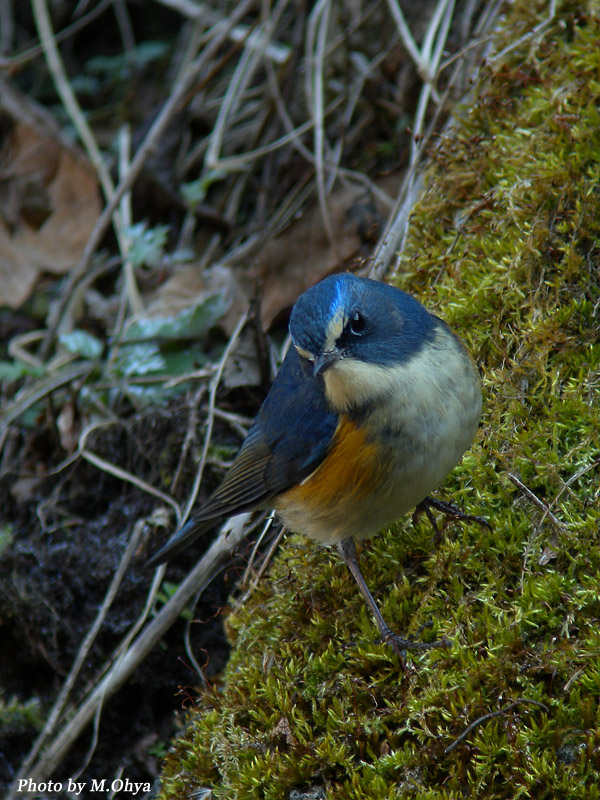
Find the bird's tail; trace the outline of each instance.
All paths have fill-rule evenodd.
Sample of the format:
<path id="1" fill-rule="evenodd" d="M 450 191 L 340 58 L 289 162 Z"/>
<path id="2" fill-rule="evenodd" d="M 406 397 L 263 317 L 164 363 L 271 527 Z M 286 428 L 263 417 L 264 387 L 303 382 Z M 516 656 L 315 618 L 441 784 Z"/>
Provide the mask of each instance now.
<path id="1" fill-rule="evenodd" d="M 166 562 L 178 554 L 190 545 L 195 540 L 204 534 L 209 530 L 217 526 L 221 523 L 222 519 L 197 519 L 197 517 L 192 516 L 167 542 L 164 546 L 160 549 L 147 561 L 145 566 L 152 568 Z"/>

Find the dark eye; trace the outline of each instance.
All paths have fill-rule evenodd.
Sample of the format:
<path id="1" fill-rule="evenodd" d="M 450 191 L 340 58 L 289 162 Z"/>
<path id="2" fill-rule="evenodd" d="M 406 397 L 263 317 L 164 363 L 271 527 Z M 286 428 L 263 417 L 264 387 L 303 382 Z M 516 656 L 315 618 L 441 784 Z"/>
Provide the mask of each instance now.
<path id="1" fill-rule="evenodd" d="M 361 335 L 364 331 L 366 327 L 366 320 L 364 316 L 359 312 L 355 310 L 351 316 L 349 323 L 349 328 L 352 333 L 356 335 Z"/>

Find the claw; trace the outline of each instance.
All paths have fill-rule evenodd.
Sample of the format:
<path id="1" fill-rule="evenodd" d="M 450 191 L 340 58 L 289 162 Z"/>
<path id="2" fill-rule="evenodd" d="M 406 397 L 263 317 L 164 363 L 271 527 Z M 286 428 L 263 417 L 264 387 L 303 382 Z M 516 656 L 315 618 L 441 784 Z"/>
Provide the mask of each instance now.
<path id="1" fill-rule="evenodd" d="M 406 651 L 415 652 L 423 652 L 432 649 L 448 649 L 451 645 L 451 641 L 445 637 L 439 640 L 428 643 L 411 640 L 401 636 L 395 633 L 390 630 L 388 634 L 384 636 L 384 640 L 393 647 L 397 653 L 399 647 L 404 654 Z"/>
<path id="2" fill-rule="evenodd" d="M 422 513 L 426 514 L 436 534 L 440 533 L 437 523 L 431 509 L 434 508 L 454 520 L 466 522 L 473 522 L 485 527 L 491 532 L 493 531 L 491 524 L 482 516 L 466 514 L 457 506 L 451 502 L 443 501 L 427 496 L 416 508 L 412 518 L 415 525 Z"/>

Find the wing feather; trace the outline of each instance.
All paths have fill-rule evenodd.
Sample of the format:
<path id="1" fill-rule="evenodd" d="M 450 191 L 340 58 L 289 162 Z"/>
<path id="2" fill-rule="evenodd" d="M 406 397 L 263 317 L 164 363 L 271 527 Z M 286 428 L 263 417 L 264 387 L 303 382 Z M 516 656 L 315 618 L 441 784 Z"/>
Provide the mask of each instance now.
<path id="1" fill-rule="evenodd" d="M 267 507 L 274 498 L 297 484 L 314 471 L 325 457 L 338 425 L 338 417 L 327 405 L 321 376 L 314 376 L 312 366 L 298 355 L 295 348 L 291 347 L 243 445 L 221 484 L 205 503 L 193 516 L 151 560 L 153 565 L 163 562 L 184 548 L 207 528 L 207 521 L 246 512 L 257 507 Z"/>

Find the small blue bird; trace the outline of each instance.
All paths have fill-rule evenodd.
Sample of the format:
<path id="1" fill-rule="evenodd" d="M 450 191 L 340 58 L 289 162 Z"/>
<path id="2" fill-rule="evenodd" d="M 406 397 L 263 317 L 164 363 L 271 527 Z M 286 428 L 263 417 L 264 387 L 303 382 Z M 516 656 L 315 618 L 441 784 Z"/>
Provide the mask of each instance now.
<path id="1" fill-rule="evenodd" d="M 330 276 L 302 294 L 292 309 L 289 327 L 292 344 L 241 448 L 220 486 L 182 529 L 148 562 L 154 565 L 168 560 L 206 529 L 206 522 L 260 508 L 274 508 L 289 530 L 305 533 L 325 545 L 336 544 L 375 618 L 380 634 L 398 652 L 427 647 L 394 634 L 383 618 L 360 572 L 355 541 L 373 535 L 425 501 L 455 466 L 472 442 L 481 414 L 481 387 L 477 368 L 464 345 L 443 321 L 427 311 L 415 298 L 389 285 L 344 273 Z M 437 503 L 438 507 L 457 516 L 455 506 Z"/>

